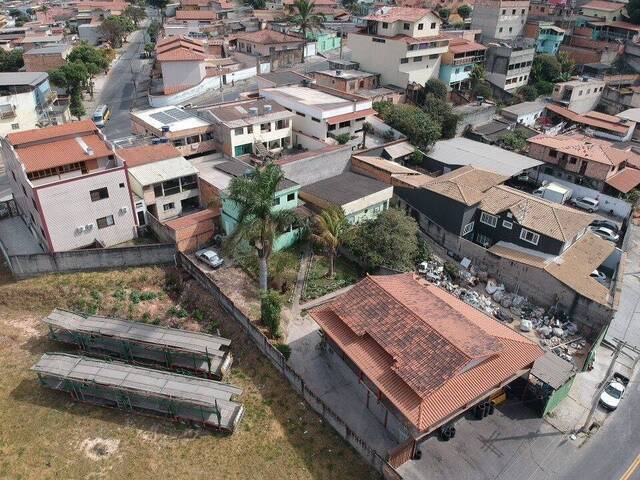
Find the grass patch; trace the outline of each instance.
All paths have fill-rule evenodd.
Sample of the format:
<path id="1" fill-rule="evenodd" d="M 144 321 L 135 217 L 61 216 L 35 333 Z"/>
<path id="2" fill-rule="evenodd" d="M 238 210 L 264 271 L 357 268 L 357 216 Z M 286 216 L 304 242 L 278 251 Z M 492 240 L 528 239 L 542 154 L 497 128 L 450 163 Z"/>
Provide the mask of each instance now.
<path id="1" fill-rule="evenodd" d="M 329 479 L 376 478 L 364 461 L 293 392 L 287 383 L 256 349 L 239 326 L 225 314 L 210 296 L 178 271 L 170 268 L 142 268 L 122 271 L 53 275 L 0 286 L 0 463 L 0 478 L 23 479 L 68 478 L 160 478 L 168 475 L 175 478 L 192 478 Z M 70 401 L 67 395 L 41 388 L 29 368 L 47 351 L 60 351 L 64 347 L 49 340 L 39 319 L 54 307 L 71 308 L 81 298 L 95 306 L 98 314 L 125 316 L 131 308 L 136 318 L 205 332 L 215 324 L 231 341 L 235 361 L 228 381 L 244 389 L 241 399 L 246 409 L 246 415 L 233 435 L 223 436 L 190 429 L 168 421 Z M 157 293 L 155 298 L 134 304 L 129 297 L 132 291 Z M 187 317 L 179 318 L 168 312 L 171 308 L 189 313 Z"/>
<path id="2" fill-rule="evenodd" d="M 322 296 L 339 289 L 357 282 L 362 275 L 359 268 L 347 259 L 343 257 L 337 257 L 334 264 L 335 274 L 333 278 L 328 278 L 329 266 L 329 262 L 327 257 L 319 255 L 315 255 L 303 294 L 303 300 L 311 300 Z"/>

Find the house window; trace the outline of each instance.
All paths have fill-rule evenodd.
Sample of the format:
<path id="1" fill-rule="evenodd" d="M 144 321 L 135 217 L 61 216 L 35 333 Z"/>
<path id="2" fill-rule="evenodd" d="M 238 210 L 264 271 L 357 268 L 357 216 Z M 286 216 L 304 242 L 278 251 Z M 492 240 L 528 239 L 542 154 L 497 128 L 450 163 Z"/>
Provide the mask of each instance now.
<path id="1" fill-rule="evenodd" d="M 514 8 L 512 11 L 512 15 L 515 15 L 516 14 L 516 10 Z"/>
<path id="2" fill-rule="evenodd" d="M 576 164 L 577 162 L 577 158 L 575 157 L 570 157 L 569 162 L 571 164 Z"/>
<path id="3" fill-rule="evenodd" d="M 497 216 L 491 215 L 485 212 L 482 212 L 480 218 L 480 222 L 495 228 L 497 224 L 498 218 Z"/>
<path id="4" fill-rule="evenodd" d="M 434 29 L 436 28 L 436 24 L 434 21 L 432 24 L 431 22 L 431 27 L 429 28 Z"/>
<path id="5" fill-rule="evenodd" d="M 503 220 L 502 225 L 503 227 L 508 229 L 511 230 L 513 226 L 513 223 L 509 221 L 505 220 Z"/>
<path id="6" fill-rule="evenodd" d="M 114 219 L 112 214 L 108 216 L 96 219 L 96 222 L 98 229 L 102 229 L 114 225 Z"/>
<path id="7" fill-rule="evenodd" d="M 270 132 L 271 130 L 271 124 L 272 123 L 268 122 L 260 125 L 260 131 L 263 132 Z"/>
<path id="8" fill-rule="evenodd" d="M 503 9 L 502 11 L 502 15 L 506 15 L 506 9 Z"/>
<path id="9" fill-rule="evenodd" d="M 373 38 L 372 41 L 376 43 L 386 43 L 386 40 L 385 40 L 381 38 Z"/>
<path id="10" fill-rule="evenodd" d="M 277 197 L 273 199 L 273 206 L 277 206 L 280 205 L 280 197 Z"/>
<path id="11" fill-rule="evenodd" d="M 462 236 L 465 236 L 473 231 L 474 226 L 474 222 L 473 221 L 465 225 L 462 231 Z"/>
<path id="12" fill-rule="evenodd" d="M 504 32 L 503 31 L 503 27 L 500 27 L 499 30 L 500 33 Z"/>
<path id="13" fill-rule="evenodd" d="M 286 120 L 278 120 L 276 124 L 276 128 L 279 129 L 287 128 L 288 126 L 288 121 Z"/>
<path id="14" fill-rule="evenodd" d="M 509 32 L 511 33 L 513 29 L 512 27 L 509 27 Z"/>
<path id="15" fill-rule="evenodd" d="M 306 117 L 307 116 L 303 113 L 299 112 L 296 111 L 296 113 L 297 115 L 302 117 Z"/>
<path id="16" fill-rule="evenodd" d="M 404 23 L 403 25 L 403 29 L 405 30 L 409 30 L 410 28 L 410 24 L 408 23 Z"/>
<path id="17" fill-rule="evenodd" d="M 310 117 L 312 118 L 312 121 L 319 123 L 320 123 L 320 119 L 314 117 Z"/>
<path id="18" fill-rule="evenodd" d="M 169 202 L 171 203 L 163 204 L 163 211 L 173 210 L 175 207 L 175 203 L 173 202 Z"/>
<path id="19" fill-rule="evenodd" d="M 340 122 L 338 126 L 338 128 L 344 128 L 352 126 L 350 121 L 346 121 L 344 122 Z"/>
<path id="20" fill-rule="evenodd" d="M 287 201 L 294 201 L 295 199 L 295 193 L 289 193 L 287 196 Z"/>
<path id="21" fill-rule="evenodd" d="M 539 234 L 533 232 L 525 229 L 522 229 L 520 233 L 520 239 L 525 241 L 534 245 L 538 245 L 539 239 L 540 238 Z"/>
<path id="22" fill-rule="evenodd" d="M 193 135 L 195 136 L 191 136 L 187 137 L 187 144 L 191 145 L 192 144 L 201 142 L 200 141 L 200 136 L 198 135 Z"/>
<path id="23" fill-rule="evenodd" d="M 424 24 L 420 23 L 419 25 L 418 23 L 418 30 L 423 30 L 424 28 Z"/>
<path id="24" fill-rule="evenodd" d="M 413 62 L 418 62 L 422 61 L 423 57 L 422 56 L 418 56 L 413 58 Z"/>
<path id="25" fill-rule="evenodd" d="M 336 125 L 334 124 L 330 124 L 328 127 L 328 131 L 332 131 L 336 129 Z"/>
<path id="26" fill-rule="evenodd" d="M 556 158 L 557 156 L 557 150 L 553 149 L 551 149 L 548 154 L 550 156 L 548 157 Z"/>
<path id="27" fill-rule="evenodd" d="M 405 64 L 408 63 L 409 59 L 407 58 L 401 58 L 400 62 L 401 64 Z"/>
<path id="28" fill-rule="evenodd" d="M 11 124 L 12 131 L 13 130 L 19 130 L 20 128 L 19 123 L 13 123 L 15 124 Z"/>
<path id="29" fill-rule="evenodd" d="M 389 28 L 388 27 L 388 23 L 387 22 L 383 22 L 382 24 L 382 28 L 385 29 Z"/>
<path id="30" fill-rule="evenodd" d="M 487 236 L 480 233 L 477 233 L 476 238 L 477 243 L 478 243 L 486 247 L 487 246 L 491 243 L 491 239 Z"/>
<path id="31" fill-rule="evenodd" d="M 91 201 L 93 202 L 108 198 L 109 198 L 108 189 L 105 187 L 102 188 L 93 190 L 89 192 L 90 194 Z"/>

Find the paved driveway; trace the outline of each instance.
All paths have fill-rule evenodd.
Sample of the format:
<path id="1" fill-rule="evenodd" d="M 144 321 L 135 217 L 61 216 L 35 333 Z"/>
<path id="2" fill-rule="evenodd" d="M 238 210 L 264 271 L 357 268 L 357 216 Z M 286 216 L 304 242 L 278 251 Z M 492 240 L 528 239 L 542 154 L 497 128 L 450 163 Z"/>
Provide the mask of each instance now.
<path id="1" fill-rule="evenodd" d="M 10 255 L 27 255 L 37 253 L 42 253 L 43 251 L 32 235 L 27 226 L 20 216 L 5 218 L 0 221 L 0 239 L 9 256 Z"/>

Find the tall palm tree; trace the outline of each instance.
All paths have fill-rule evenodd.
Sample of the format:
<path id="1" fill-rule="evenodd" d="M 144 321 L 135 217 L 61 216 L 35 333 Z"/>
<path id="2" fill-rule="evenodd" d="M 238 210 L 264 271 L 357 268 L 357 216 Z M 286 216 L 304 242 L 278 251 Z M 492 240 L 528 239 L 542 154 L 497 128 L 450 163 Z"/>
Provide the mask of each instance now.
<path id="1" fill-rule="evenodd" d="M 367 134 L 373 133 L 374 129 L 371 123 L 365 121 L 362 126 L 362 149 L 366 148 L 366 140 Z"/>
<path id="2" fill-rule="evenodd" d="M 335 257 L 340 246 L 344 240 L 345 235 L 349 228 L 349 224 L 341 207 L 337 206 L 332 206 L 314 217 L 313 222 L 313 231 L 311 235 L 312 241 L 326 251 L 329 257 L 329 277 L 334 277 L 334 267 Z"/>
<path id="3" fill-rule="evenodd" d="M 301 29 L 304 41 L 304 45 L 301 62 L 304 63 L 304 54 L 307 44 L 307 32 L 313 32 L 320 28 L 324 20 L 324 15 L 315 12 L 315 3 L 311 0 L 296 0 L 292 6 L 292 14 L 289 21 Z"/>
<path id="4" fill-rule="evenodd" d="M 238 225 L 228 240 L 232 245 L 236 245 L 240 242 L 245 241 L 255 249 L 259 262 L 259 288 L 266 292 L 268 284 L 268 263 L 275 241 L 279 235 L 286 232 L 294 223 L 296 216 L 292 210 L 273 210 L 275 194 L 278 190 L 278 184 L 285 178 L 279 167 L 270 163 L 263 167 L 255 169 L 245 176 L 232 178 L 228 192 L 228 199 L 234 202 L 238 208 Z"/>

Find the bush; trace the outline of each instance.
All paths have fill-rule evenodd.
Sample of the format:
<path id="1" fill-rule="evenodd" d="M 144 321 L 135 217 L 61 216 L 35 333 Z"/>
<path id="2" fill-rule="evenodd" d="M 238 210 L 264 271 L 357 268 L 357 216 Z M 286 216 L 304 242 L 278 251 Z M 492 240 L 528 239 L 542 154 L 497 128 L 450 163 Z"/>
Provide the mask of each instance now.
<path id="1" fill-rule="evenodd" d="M 473 93 L 475 97 L 480 96 L 486 98 L 490 98 L 493 96 L 493 92 L 489 86 L 485 83 L 480 83 L 474 88 Z"/>
<path id="2" fill-rule="evenodd" d="M 505 133 L 500 140 L 504 147 L 510 150 L 516 151 L 520 151 L 524 150 L 527 144 L 525 136 L 519 131 L 514 131 Z"/>
<path id="3" fill-rule="evenodd" d="M 427 81 L 425 85 L 425 94 L 433 94 L 437 98 L 445 101 L 448 93 L 448 89 L 446 84 L 440 80 L 436 78 L 432 78 Z"/>
<path id="4" fill-rule="evenodd" d="M 275 348 L 284 356 L 285 360 L 289 360 L 291 353 L 291 348 L 288 344 L 279 343 L 275 345 Z"/>
<path id="5" fill-rule="evenodd" d="M 431 258 L 431 250 L 429 246 L 424 239 L 422 239 L 418 234 L 418 251 L 415 263 L 417 264 L 425 261 L 429 261 Z"/>
<path id="6" fill-rule="evenodd" d="M 517 91 L 517 95 L 525 101 L 533 101 L 537 99 L 538 93 L 535 87 L 530 85 L 526 85 L 521 87 Z"/>
<path id="7" fill-rule="evenodd" d="M 281 311 L 282 307 L 282 300 L 277 291 L 269 290 L 261 294 L 261 319 L 263 323 L 269 330 L 270 335 L 274 338 L 279 337 Z"/>
<path id="8" fill-rule="evenodd" d="M 545 81 L 538 81 L 534 86 L 536 89 L 539 95 L 548 95 L 552 93 L 554 86 L 555 85 L 551 82 Z"/>
<path id="9" fill-rule="evenodd" d="M 459 267 L 454 263 L 450 262 L 445 262 L 443 266 L 443 269 L 446 274 L 451 278 L 451 280 L 455 281 L 459 279 L 460 275 Z"/>
<path id="10" fill-rule="evenodd" d="M 346 144 L 351 138 L 351 135 L 348 133 L 341 133 L 343 134 L 339 134 L 334 137 L 339 144 L 342 145 Z"/>

